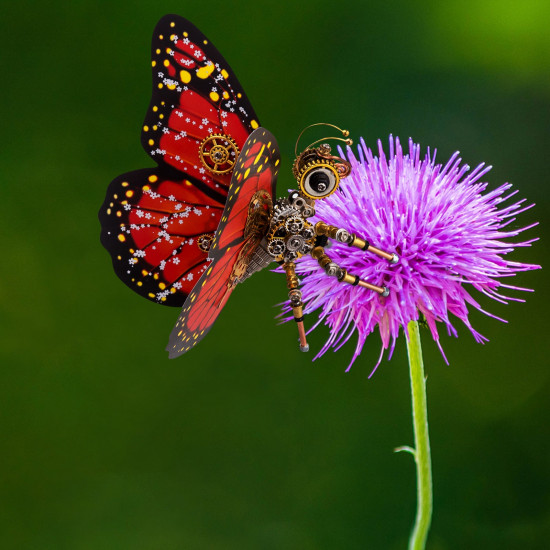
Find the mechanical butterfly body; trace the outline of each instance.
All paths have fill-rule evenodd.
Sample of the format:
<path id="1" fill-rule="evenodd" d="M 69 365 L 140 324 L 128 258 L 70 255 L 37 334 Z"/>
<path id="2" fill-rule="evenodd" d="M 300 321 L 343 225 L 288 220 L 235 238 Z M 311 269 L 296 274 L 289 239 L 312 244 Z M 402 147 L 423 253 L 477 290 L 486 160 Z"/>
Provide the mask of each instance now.
<path id="1" fill-rule="evenodd" d="M 290 302 L 299 331 L 301 350 L 308 350 L 303 321 L 303 307 L 294 261 L 304 254 L 311 254 L 328 274 L 342 282 L 362 286 L 385 296 L 389 290 L 360 280 L 330 260 L 323 248 L 329 238 L 370 251 L 393 263 L 397 262 L 397 255 L 379 250 L 346 230 L 320 222 L 313 225 L 309 220 L 315 213 L 314 202 L 336 192 L 340 179 L 349 174 L 350 166 L 345 160 L 330 154 L 330 145 L 308 146 L 296 159 L 292 168 L 300 189 L 276 200 L 276 181 L 281 160 L 274 135 L 259 126 L 257 117 L 232 71 L 223 58 L 198 29 L 181 17 L 170 15 L 160 19 L 154 32 L 152 49 L 153 95 L 142 131 L 142 145 L 157 164 L 156 168 L 130 172 L 117 178 L 111 183 L 99 215 L 102 226 L 102 243 L 111 254 L 116 273 L 129 287 L 150 300 L 167 305 L 183 306 L 167 347 L 171 358 L 185 353 L 207 334 L 236 285 L 276 260 L 285 269 Z"/>

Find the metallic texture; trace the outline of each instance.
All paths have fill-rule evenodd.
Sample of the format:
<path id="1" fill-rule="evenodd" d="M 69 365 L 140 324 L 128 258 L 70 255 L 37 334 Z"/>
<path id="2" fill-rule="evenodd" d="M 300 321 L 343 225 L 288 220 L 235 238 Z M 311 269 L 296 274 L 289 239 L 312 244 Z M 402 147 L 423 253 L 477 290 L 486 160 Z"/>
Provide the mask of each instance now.
<path id="1" fill-rule="evenodd" d="M 315 231 L 313 225 L 307 221 L 308 217 L 314 214 L 314 210 L 306 198 L 302 197 L 298 192 L 292 192 L 288 198 L 278 199 L 273 207 L 269 227 L 266 233 L 266 251 L 278 262 L 292 262 L 303 255 L 309 253 L 315 243 Z"/>
<path id="2" fill-rule="evenodd" d="M 201 164 L 211 172 L 219 175 L 231 172 L 239 154 L 239 148 L 236 142 L 230 135 L 219 133 L 208 135 L 200 144 L 198 153 Z"/>
<path id="3" fill-rule="evenodd" d="M 203 234 L 198 237 L 197 238 L 196 242 L 199 249 L 204 252 L 208 252 L 212 243 L 214 236 L 215 235 L 210 233 L 208 234 Z"/>
<path id="4" fill-rule="evenodd" d="M 265 235 L 269 226 L 273 211 L 273 203 L 270 194 L 264 190 L 258 190 L 251 198 L 249 203 L 247 219 L 245 224 L 244 237 L 247 238 L 251 236 L 262 237 Z"/>

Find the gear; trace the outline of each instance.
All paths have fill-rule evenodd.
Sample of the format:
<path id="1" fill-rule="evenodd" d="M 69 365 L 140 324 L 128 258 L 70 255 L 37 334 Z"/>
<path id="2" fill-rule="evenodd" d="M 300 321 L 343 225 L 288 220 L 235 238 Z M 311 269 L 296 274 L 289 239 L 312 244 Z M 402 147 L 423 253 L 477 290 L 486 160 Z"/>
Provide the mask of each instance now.
<path id="1" fill-rule="evenodd" d="M 294 216 L 288 218 L 285 222 L 285 226 L 286 230 L 292 233 L 299 233 L 304 227 L 304 220 L 300 217 Z"/>
<path id="2" fill-rule="evenodd" d="M 214 236 L 214 234 L 203 234 L 198 237 L 196 242 L 199 249 L 204 252 L 208 252 L 211 246 Z"/>
<path id="3" fill-rule="evenodd" d="M 271 256 L 276 257 L 282 254 L 285 250 L 285 242 L 281 239 L 274 239 L 269 242 L 269 243 L 267 247 L 267 251 Z"/>
<path id="4" fill-rule="evenodd" d="M 287 239 L 285 244 L 287 249 L 291 252 L 299 252 L 301 248 L 305 245 L 305 239 L 300 235 L 290 235 Z"/>
<path id="5" fill-rule="evenodd" d="M 227 173 L 232 171 L 235 163 L 239 154 L 239 149 L 236 142 L 231 136 L 224 134 L 211 134 L 202 141 L 199 146 L 199 150 L 198 154 L 202 164 L 211 172 L 219 175 Z"/>

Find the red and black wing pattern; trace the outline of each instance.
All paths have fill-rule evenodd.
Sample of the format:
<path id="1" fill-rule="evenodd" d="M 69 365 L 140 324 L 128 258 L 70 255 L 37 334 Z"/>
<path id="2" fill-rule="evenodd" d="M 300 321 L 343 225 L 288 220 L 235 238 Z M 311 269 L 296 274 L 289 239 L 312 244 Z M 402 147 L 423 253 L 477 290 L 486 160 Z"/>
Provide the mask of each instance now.
<path id="1" fill-rule="evenodd" d="M 162 17 L 155 29 L 152 44 L 153 90 L 151 101 L 142 130 L 142 145 L 157 164 L 156 168 L 139 170 L 118 176 L 110 185 L 99 215 L 102 228 L 101 241 L 111 255 L 115 271 L 122 281 L 141 295 L 158 303 L 181 307 L 199 277 L 209 265 L 207 254 L 197 247 L 196 238 L 199 234 L 215 232 L 225 205 L 231 173 L 215 174 L 200 161 L 199 146 L 209 135 L 224 134 L 240 149 L 251 132 L 258 127 L 257 118 L 236 77 L 223 57 L 198 29 L 185 19 L 174 15 Z"/>
<path id="2" fill-rule="evenodd" d="M 207 256 L 197 245 L 197 238 L 202 234 L 215 232 L 222 214 L 226 197 L 174 170 L 154 168 L 134 171 L 118 177 L 110 184 L 105 201 L 100 211 L 102 225 L 101 242 L 111 254 L 115 271 L 122 281 L 142 296 L 159 303 L 181 307 L 192 289 L 209 264 Z"/>
<path id="3" fill-rule="evenodd" d="M 152 45 L 152 76 L 153 84 L 152 99 L 144 123 L 142 135 L 142 146 L 159 164 L 171 166 L 192 176 L 217 190 L 228 187 L 231 180 L 231 174 L 212 175 L 202 164 L 199 158 L 199 147 L 202 141 L 212 134 L 224 134 L 230 136 L 240 149 L 253 130 L 259 127 L 258 120 L 250 103 L 232 70 L 218 51 L 202 33 L 188 21 L 179 16 L 167 15 L 160 20 L 154 31 Z"/>
<path id="4" fill-rule="evenodd" d="M 280 159 L 278 147 L 274 136 L 262 127 L 251 134 L 244 146 L 235 166 L 225 208 L 209 254 L 213 261 L 191 292 L 184 305 L 177 322 L 171 334 L 167 348 L 171 359 L 186 352 L 202 339 L 210 329 L 226 302 L 233 288 L 230 282 L 234 266 L 240 253 L 248 241 L 243 237 L 250 199 L 257 190 L 265 190 L 274 198 Z"/>

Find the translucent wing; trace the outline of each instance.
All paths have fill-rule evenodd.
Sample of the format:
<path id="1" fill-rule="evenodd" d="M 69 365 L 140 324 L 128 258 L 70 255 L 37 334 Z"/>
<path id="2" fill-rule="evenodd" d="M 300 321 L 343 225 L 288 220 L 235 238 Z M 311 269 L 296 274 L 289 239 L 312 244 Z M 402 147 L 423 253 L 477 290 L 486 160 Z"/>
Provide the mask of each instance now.
<path id="1" fill-rule="evenodd" d="M 244 233 L 250 200 L 257 191 L 266 191 L 272 198 L 275 194 L 275 189 L 280 160 L 279 151 L 275 138 L 266 129 L 260 128 L 250 135 L 237 162 L 233 175 L 225 208 L 210 251 L 213 262 L 198 282 L 187 299 L 171 334 L 167 348 L 171 359 L 186 352 L 205 336 L 221 311 L 234 287 L 234 266 L 243 252 L 251 253 L 259 241 L 252 242 L 250 238 L 245 238 Z"/>
<path id="2" fill-rule="evenodd" d="M 196 244 L 196 237 L 205 233 L 214 234 L 221 217 L 235 161 L 248 136 L 258 124 L 256 116 L 237 79 L 224 58 L 199 30 L 180 16 L 168 15 L 160 20 L 154 31 L 152 45 L 153 87 L 152 97 L 142 130 L 142 145 L 159 166 L 153 169 L 137 170 L 118 177 L 110 185 L 99 215 L 102 228 L 101 241 L 111 255 L 115 271 L 124 283 L 144 297 L 159 303 L 181 307 L 199 277 L 208 266 L 207 253 L 200 250 Z M 223 163 L 217 165 L 211 155 L 214 146 L 227 156 Z"/>

